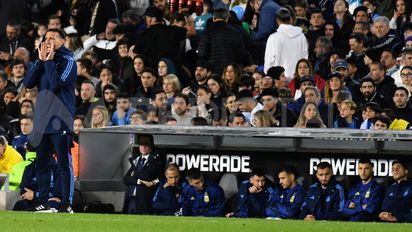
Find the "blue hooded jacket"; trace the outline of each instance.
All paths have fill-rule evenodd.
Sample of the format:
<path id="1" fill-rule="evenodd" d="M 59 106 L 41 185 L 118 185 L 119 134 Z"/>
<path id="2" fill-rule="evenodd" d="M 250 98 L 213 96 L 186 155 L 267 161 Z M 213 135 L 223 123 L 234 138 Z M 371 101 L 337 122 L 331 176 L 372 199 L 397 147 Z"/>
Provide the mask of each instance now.
<path id="1" fill-rule="evenodd" d="M 300 209 L 302 205 L 305 198 L 306 191 L 301 185 L 297 184 L 293 188 L 281 189 L 277 188 L 273 193 L 274 193 L 270 200 L 269 205 L 266 210 L 266 216 L 269 217 L 287 219 L 297 219 L 300 215 Z"/>
<path id="2" fill-rule="evenodd" d="M 254 218 L 258 217 L 262 218 L 265 217 L 265 209 L 267 206 L 274 191 L 274 189 L 266 183 L 262 190 L 257 193 L 249 193 L 249 189 L 252 185 L 249 180 L 245 180 L 240 184 L 239 190 L 236 207 L 234 211 L 234 217 L 249 218 Z"/>
<path id="3" fill-rule="evenodd" d="M 352 188 L 349 193 L 348 198 L 345 204 L 345 207 L 343 211 L 343 216 L 348 218 L 350 222 L 351 221 L 370 221 L 376 219 L 380 209 L 381 204 L 383 199 L 384 191 L 382 187 L 373 179 L 369 183 L 365 184 L 359 183 Z M 353 202 L 355 206 L 354 208 L 349 208 L 349 203 Z"/>
<path id="4" fill-rule="evenodd" d="M 223 216 L 223 209 L 225 201 L 225 198 L 223 190 L 220 186 L 208 180 L 204 180 L 205 182 L 203 191 L 199 191 L 191 185 L 187 185 L 183 190 L 183 216 L 201 216 L 210 217 Z"/>
<path id="5" fill-rule="evenodd" d="M 389 186 L 385 194 L 384 200 L 382 205 L 381 212 L 390 212 L 396 217 L 399 222 L 412 222 L 412 181 L 401 181 L 400 183 L 396 182 Z"/>
<path id="6" fill-rule="evenodd" d="M 301 219 L 303 219 L 310 214 L 315 216 L 316 220 L 337 220 L 341 219 L 341 214 L 344 207 L 345 200 L 343 187 L 339 184 L 333 181 L 324 189 L 319 182 L 310 186 L 308 191 L 304 202 L 301 209 Z"/>
<path id="7" fill-rule="evenodd" d="M 36 60 L 23 81 L 24 85 L 28 88 L 32 88 L 37 86 L 39 93 L 37 97 L 37 103 L 33 123 L 34 127 L 32 132 L 42 134 L 52 134 L 71 133 L 73 128 L 73 122 L 75 111 L 75 84 L 77 76 L 77 67 L 71 52 L 63 46 L 61 46 L 54 55 L 54 59 L 46 61 Z"/>
<path id="8" fill-rule="evenodd" d="M 153 203 L 152 204 L 154 211 L 160 215 L 168 215 L 175 216 L 182 207 L 183 202 L 182 195 L 182 188 L 188 184 L 185 182 L 175 187 L 173 186 L 164 187 L 166 181 L 162 181 L 164 182 L 161 182 L 157 190 L 153 199 Z"/>
<path id="9" fill-rule="evenodd" d="M 281 8 L 278 4 L 271 0 L 262 0 L 262 2 L 259 10 L 260 12 L 258 23 L 258 31 L 253 33 L 252 34 L 252 39 L 256 41 L 261 47 L 266 47 L 266 43 L 268 38 L 272 33 L 276 31 L 277 27 L 278 27 L 276 23 L 276 15 L 277 11 Z"/>

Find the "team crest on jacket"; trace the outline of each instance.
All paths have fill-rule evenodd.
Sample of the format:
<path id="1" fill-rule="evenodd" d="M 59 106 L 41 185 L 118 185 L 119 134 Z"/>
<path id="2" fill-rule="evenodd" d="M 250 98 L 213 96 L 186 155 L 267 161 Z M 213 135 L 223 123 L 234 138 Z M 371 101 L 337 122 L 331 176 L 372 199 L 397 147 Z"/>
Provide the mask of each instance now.
<path id="1" fill-rule="evenodd" d="M 294 193 L 290 199 L 290 203 L 293 203 L 295 199 L 295 194 L 297 193 Z"/>
<path id="2" fill-rule="evenodd" d="M 209 200 L 209 196 L 207 192 L 205 192 L 204 195 L 204 201 L 205 203 L 209 203 L 210 199 Z"/>

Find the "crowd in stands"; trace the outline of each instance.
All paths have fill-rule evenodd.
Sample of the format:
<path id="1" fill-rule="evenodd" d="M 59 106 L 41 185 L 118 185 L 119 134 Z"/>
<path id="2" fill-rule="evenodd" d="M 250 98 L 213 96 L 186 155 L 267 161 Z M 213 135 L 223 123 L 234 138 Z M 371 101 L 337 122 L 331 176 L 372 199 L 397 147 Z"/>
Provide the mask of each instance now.
<path id="1" fill-rule="evenodd" d="M 412 6 L 408 0 L 231 0 L 204 0 L 200 7 L 193 1 L 177 2 L 164 0 L 110 0 L 34 1 L 17 0 L 0 2 L 0 134 L 4 135 L 2 145 L 4 155 L 0 156 L 0 172 L 10 173 L 12 164 L 22 162 L 29 166 L 33 161 L 32 150 L 26 143 L 33 129 L 32 114 L 36 107 L 37 88 L 29 88 L 22 83 L 38 56 L 38 49 L 47 30 L 53 28 L 62 29 L 67 34 L 64 46 L 71 51 L 77 65 L 76 104 L 72 153 L 74 162 L 77 162 L 80 128 L 99 128 L 111 126 L 160 124 L 173 126 L 268 127 L 379 129 L 408 130 L 412 125 L 412 106 L 410 100 L 412 89 Z M 302 210 L 317 218 L 311 202 L 305 202 Z M 213 196 L 198 198 L 195 186 L 193 198 L 201 205 Z M 231 216 L 245 215 L 240 206 Z M 188 180 L 200 180 L 199 173 L 193 173 Z M 127 205 L 125 211 L 136 213 L 137 209 Z M 283 211 L 276 206 L 268 211 L 274 212 Z M 74 172 L 78 176 L 78 165 L 73 164 Z M 6 156 L 12 163 L 3 165 Z M 313 189 L 314 195 L 322 189 Z M 23 175 L 21 166 L 18 176 Z"/>
<path id="2" fill-rule="evenodd" d="M 2 96 L 1 119 L 2 132 L 10 141 L 20 133 L 19 122 L 27 105 L 35 108 L 37 89 L 25 87 L 22 81 L 36 60 L 38 47 L 47 28 L 62 28 L 67 34 L 65 47 L 72 51 L 77 65 L 76 104 L 77 126 L 95 128 L 111 126 L 153 124 L 258 127 L 295 127 L 299 128 L 312 127 L 376 129 L 375 122 L 379 117 L 383 129 L 408 130 L 412 121 L 412 111 L 409 99 L 412 89 L 412 20 L 410 2 L 403 0 L 364 0 L 350 1 L 338 0 L 318 1 L 304 0 L 284 1 L 260 0 L 238 1 L 206 0 L 196 9 L 190 0 L 176 5 L 165 0 L 141 1 L 115 0 L 90 0 L 86 1 L 46 1 L 43 6 L 35 1 L 22 8 L 26 14 L 5 15 L 7 24 L 1 28 L 0 52 L 0 91 Z M 22 2 L 0 4 L 0 9 L 11 8 Z"/>

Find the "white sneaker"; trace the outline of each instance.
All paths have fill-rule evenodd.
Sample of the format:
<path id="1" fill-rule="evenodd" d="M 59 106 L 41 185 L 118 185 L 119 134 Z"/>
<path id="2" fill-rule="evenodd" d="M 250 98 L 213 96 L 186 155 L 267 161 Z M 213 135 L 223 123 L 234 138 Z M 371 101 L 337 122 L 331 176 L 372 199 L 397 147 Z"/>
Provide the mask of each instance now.
<path id="1" fill-rule="evenodd" d="M 58 211 L 58 210 L 54 208 L 49 208 L 51 209 L 40 210 L 34 212 L 38 213 L 57 213 Z"/>

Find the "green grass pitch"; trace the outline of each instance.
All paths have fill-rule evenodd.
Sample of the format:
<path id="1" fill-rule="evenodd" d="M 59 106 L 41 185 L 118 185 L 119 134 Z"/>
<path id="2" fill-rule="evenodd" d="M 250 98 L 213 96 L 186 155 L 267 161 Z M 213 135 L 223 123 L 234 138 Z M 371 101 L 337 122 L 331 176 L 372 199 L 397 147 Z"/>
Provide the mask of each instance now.
<path id="1" fill-rule="evenodd" d="M 318 232 L 333 231 L 337 231 L 341 232 L 348 231 L 376 232 L 401 231 L 403 232 L 412 231 L 412 224 L 376 223 L 362 223 L 319 221 L 311 222 L 292 220 L 241 219 L 213 218 L 146 216 L 125 215 L 111 214 L 113 215 L 92 214 L 61 214 L 18 212 L 0 212 L 0 225 L 1 231 L 39 231 L 44 232 L 51 231 L 55 232 L 66 231 L 84 231 L 88 232 L 103 231 L 125 231 L 129 232 L 140 231 L 187 231 L 238 232 L 252 231 L 257 232 L 269 231 L 274 232 L 290 231 L 297 232 L 303 231 L 304 232 L 314 231 Z"/>

